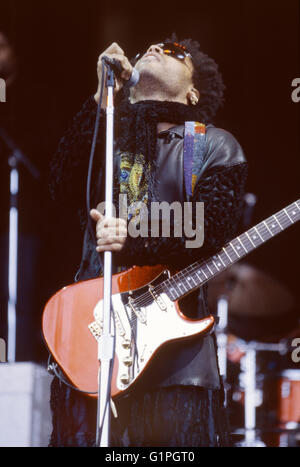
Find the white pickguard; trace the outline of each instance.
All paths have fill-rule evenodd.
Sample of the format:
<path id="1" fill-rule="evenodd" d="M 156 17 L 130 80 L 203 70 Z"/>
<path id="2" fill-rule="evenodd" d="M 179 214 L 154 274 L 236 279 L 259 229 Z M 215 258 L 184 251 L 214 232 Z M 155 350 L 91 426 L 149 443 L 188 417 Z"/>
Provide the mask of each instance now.
<path id="1" fill-rule="evenodd" d="M 120 294 L 113 294 L 112 300 L 115 316 L 115 326 L 112 319 L 112 331 L 116 336 L 116 345 L 115 352 L 118 358 L 119 368 L 116 384 L 120 390 L 124 390 L 136 379 L 146 366 L 155 352 L 160 346 L 168 341 L 197 334 L 209 327 L 211 323 L 211 317 L 198 321 L 192 321 L 182 318 L 177 311 L 175 305 L 164 292 L 158 297 L 159 303 L 164 305 L 161 308 L 155 300 L 149 305 L 140 308 L 142 316 L 136 319 L 136 334 L 134 338 L 131 326 L 128 317 L 132 318 L 135 314 L 129 305 L 124 305 Z M 94 316 L 96 321 L 89 326 L 90 329 L 96 339 L 100 337 L 101 331 L 102 314 L 103 300 L 99 301 L 94 310 Z M 98 334 L 93 330 L 98 326 Z"/>

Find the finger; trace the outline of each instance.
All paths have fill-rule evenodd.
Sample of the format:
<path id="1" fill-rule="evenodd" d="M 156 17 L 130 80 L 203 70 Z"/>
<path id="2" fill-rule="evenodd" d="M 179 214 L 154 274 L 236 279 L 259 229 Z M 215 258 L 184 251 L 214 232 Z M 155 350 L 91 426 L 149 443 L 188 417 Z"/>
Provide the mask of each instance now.
<path id="1" fill-rule="evenodd" d="M 123 247 L 123 245 L 118 243 L 115 243 L 111 244 L 103 246 L 98 246 L 96 247 L 96 251 L 99 253 L 107 251 L 111 251 L 116 252 L 121 251 Z"/>
<path id="2" fill-rule="evenodd" d="M 120 227 L 127 228 L 127 224 L 125 220 L 121 218 L 104 218 L 104 215 L 103 217 L 99 222 L 97 225 L 97 230 L 100 230 L 105 228 L 116 227 Z"/>
<path id="3" fill-rule="evenodd" d="M 102 246 L 106 244 L 119 243 L 124 243 L 126 239 L 127 235 L 126 231 L 122 234 L 118 235 L 111 234 L 108 236 L 104 236 L 97 238 L 97 244 L 98 246 Z"/>
<path id="4" fill-rule="evenodd" d="M 95 209 L 91 209 L 90 214 L 91 218 L 95 221 L 97 222 L 99 221 L 101 222 L 104 218 L 104 217 L 99 211 Z"/>
<path id="5" fill-rule="evenodd" d="M 114 242 L 101 244 L 100 245 L 96 245 L 96 249 L 97 251 L 101 251 L 110 250 L 118 245 L 120 250 L 121 249 L 122 249 L 124 245 L 125 242 L 121 242 L 115 241 Z"/>
<path id="6" fill-rule="evenodd" d="M 117 51 L 109 50 L 108 49 L 105 51 L 99 56 L 98 61 L 98 65 L 102 65 L 102 59 L 104 56 L 109 58 L 112 59 L 116 59 L 120 61 L 125 58 L 126 58 L 123 51 L 120 52 L 116 50 Z"/>
<path id="7" fill-rule="evenodd" d="M 107 228 L 109 229 L 104 229 L 96 232 L 96 234 L 98 242 L 100 241 L 104 242 L 111 241 L 110 239 L 117 239 L 122 238 L 122 239 L 127 237 L 127 229 L 121 228 Z"/>
<path id="8" fill-rule="evenodd" d="M 118 43 L 114 42 L 103 52 L 103 54 L 110 53 L 116 53 L 124 55 L 124 51 L 123 50 L 119 45 Z"/>
<path id="9" fill-rule="evenodd" d="M 127 229 L 123 229 L 111 228 L 110 230 L 106 229 L 98 231 L 96 231 L 96 236 L 97 240 L 109 241 L 108 240 L 108 239 L 113 238 L 123 238 L 127 237 Z"/>
<path id="10" fill-rule="evenodd" d="M 100 64 L 103 56 L 110 56 L 111 54 L 115 54 L 124 55 L 124 51 L 121 48 L 117 43 L 113 43 L 99 55 L 98 60 L 98 64 Z"/>
<path id="11" fill-rule="evenodd" d="M 104 53 L 99 57 L 98 66 L 100 66 L 101 61 L 104 55 L 109 58 L 112 59 L 117 60 L 121 65 L 123 69 L 121 73 L 121 77 L 124 79 L 129 79 L 131 76 L 132 72 L 132 68 L 133 68 L 127 57 L 123 54 L 117 53 Z"/>
<path id="12" fill-rule="evenodd" d="M 131 75 L 132 71 L 132 67 L 133 68 L 127 57 L 123 54 L 115 53 L 111 54 L 110 53 L 110 58 L 114 59 L 121 63 L 123 70 L 121 74 L 121 77 L 125 79 L 129 79 Z"/>

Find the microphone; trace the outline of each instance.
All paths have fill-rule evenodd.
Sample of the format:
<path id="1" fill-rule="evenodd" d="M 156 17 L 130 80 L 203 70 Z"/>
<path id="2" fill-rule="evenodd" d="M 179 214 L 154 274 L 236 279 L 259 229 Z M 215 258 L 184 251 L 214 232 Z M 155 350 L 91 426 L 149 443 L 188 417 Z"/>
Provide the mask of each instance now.
<path id="1" fill-rule="evenodd" d="M 121 77 L 121 74 L 123 70 L 121 63 L 117 60 L 105 56 L 101 59 L 105 62 L 105 64 L 110 66 L 114 72 L 115 72 L 116 76 Z M 131 76 L 129 80 L 124 80 L 126 86 L 130 87 L 134 86 L 138 83 L 139 79 L 139 73 L 137 69 L 133 67 Z"/>

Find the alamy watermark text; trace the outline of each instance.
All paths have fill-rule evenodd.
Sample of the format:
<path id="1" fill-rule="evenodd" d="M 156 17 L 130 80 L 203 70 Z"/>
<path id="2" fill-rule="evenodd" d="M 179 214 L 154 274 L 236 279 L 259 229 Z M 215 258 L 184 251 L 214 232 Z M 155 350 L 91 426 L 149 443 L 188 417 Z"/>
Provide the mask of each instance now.
<path id="1" fill-rule="evenodd" d="M 0 102 L 6 102 L 6 83 L 4 79 L 0 78 Z"/>
<path id="2" fill-rule="evenodd" d="M 132 238 L 143 237 L 173 237 L 186 237 L 185 244 L 186 248 L 198 248 L 202 246 L 204 242 L 204 202 L 187 202 L 181 203 L 176 201 L 172 203 L 164 202 L 151 202 L 149 208 L 143 201 L 133 202 L 128 207 L 126 194 L 119 194 L 119 213 L 118 217 L 128 221 L 128 233 Z M 97 205 L 98 211 L 104 214 L 105 210 L 105 201 Z M 112 207 L 113 217 L 117 217 L 114 204 Z M 173 228 L 173 232 L 171 232 L 171 224 Z"/>
<path id="3" fill-rule="evenodd" d="M 0 363 L 2 363 L 6 362 L 6 343 L 4 339 L 0 338 Z"/>
<path id="4" fill-rule="evenodd" d="M 291 97 L 293 102 L 297 103 L 300 102 L 300 78 L 295 78 L 292 82 L 292 87 L 295 88 L 292 92 Z"/>

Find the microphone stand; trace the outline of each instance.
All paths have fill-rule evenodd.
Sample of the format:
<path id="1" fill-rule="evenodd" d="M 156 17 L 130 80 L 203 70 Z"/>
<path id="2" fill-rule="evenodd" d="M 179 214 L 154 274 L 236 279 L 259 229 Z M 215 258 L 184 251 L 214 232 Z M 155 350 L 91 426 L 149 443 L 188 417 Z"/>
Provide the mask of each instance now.
<path id="1" fill-rule="evenodd" d="M 8 339 L 7 356 L 8 362 L 13 363 L 16 359 L 16 316 L 17 294 L 18 266 L 18 206 L 19 184 L 19 171 L 18 164 L 21 163 L 24 165 L 34 178 L 38 179 L 40 175 L 38 170 L 16 145 L 15 143 L 1 127 L 0 130 L 0 136 L 10 151 L 8 162 L 10 169 L 10 198 L 9 221 L 9 250 L 8 273 L 8 302 L 7 309 L 8 331 Z"/>
<path id="2" fill-rule="evenodd" d="M 101 337 L 98 340 L 98 358 L 99 362 L 98 381 L 97 429 L 96 440 L 96 445 L 100 447 L 109 447 L 110 413 L 111 376 L 112 371 L 114 352 L 114 337 L 111 331 L 111 320 L 112 305 L 111 301 L 112 283 L 112 251 L 104 251 L 104 279 L 103 302 L 103 325 Z M 106 157 L 105 212 L 105 218 L 113 217 L 113 149 L 114 127 L 114 105 L 113 101 L 114 85 L 114 73 L 110 66 L 106 64 L 107 70 L 107 86 L 106 127 Z"/>

